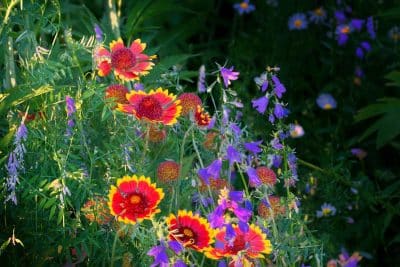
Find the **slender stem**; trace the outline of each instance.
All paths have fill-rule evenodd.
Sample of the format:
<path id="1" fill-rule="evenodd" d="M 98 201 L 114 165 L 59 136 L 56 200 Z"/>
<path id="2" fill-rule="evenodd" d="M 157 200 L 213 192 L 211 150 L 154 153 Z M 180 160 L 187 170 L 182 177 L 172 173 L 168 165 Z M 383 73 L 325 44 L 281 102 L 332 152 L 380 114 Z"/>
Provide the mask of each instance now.
<path id="1" fill-rule="evenodd" d="M 244 186 L 246 194 L 247 197 L 251 197 L 250 196 L 246 180 L 245 179 L 242 172 L 239 172 L 239 173 L 241 177 L 242 182 Z M 236 163 L 239 169 L 240 167 L 238 164 L 238 163 L 235 162 L 235 165 Z"/>
<path id="2" fill-rule="evenodd" d="M 113 243 L 112 250 L 111 261 L 110 266 L 113 267 L 114 265 L 115 257 L 116 243 L 117 245 L 118 236 L 120 231 L 124 231 L 125 229 L 125 227 L 124 227 L 120 228 L 120 229 L 116 231 Z"/>
<path id="3" fill-rule="evenodd" d="M 143 164 L 145 163 L 145 159 L 148 148 L 149 142 L 150 126 L 149 124 L 146 124 L 147 130 L 146 128 L 145 140 L 143 152 L 141 162 L 141 172 L 143 172 L 143 167 L 147 164 Z"/>
<path id="4" fill-rule="evenodd" d="M 313 164 L 303 160 L 299 158 L 297 158 L 297 161 L 301 164 L 315 170 L 322 172 L 326 172 L 327 171 Z"/>

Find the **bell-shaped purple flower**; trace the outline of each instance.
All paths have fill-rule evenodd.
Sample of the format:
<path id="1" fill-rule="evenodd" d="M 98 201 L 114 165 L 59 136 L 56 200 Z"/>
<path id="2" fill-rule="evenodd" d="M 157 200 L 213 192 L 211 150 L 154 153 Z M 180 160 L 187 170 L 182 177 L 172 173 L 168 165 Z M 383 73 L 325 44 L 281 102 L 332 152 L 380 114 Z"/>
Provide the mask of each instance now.
<path id="1" fill-rule="evenodd" d="M 253 100 L 252 99 L 252 104 L 253 108 L 257 108 L 256 109 L 259 113 L 264 114 L 267 108 L 269 100 L 267 96 L 263 96 L 257 99 Z"/>

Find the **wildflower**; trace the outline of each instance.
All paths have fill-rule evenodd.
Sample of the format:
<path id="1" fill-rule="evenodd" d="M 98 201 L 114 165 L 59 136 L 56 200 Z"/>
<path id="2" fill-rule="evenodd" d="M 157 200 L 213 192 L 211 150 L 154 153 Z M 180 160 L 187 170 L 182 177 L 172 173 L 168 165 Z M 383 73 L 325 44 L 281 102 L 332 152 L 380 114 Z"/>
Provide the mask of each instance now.
<path id="1" fill-rule="evenodd" d="M 230 211 L 234 213 L 239 220 L 239 221 L 247 223 L 251 217 L 252 211 L 240 205 L 243 201 L 243 191 L 231 191 L 226 188 L 220 189 L 220 192 L 218 201 L 218 205 L 213 212 L 209 214 L 208 219 L 210 223 L 213 228 L 221 227 L 224 223 L 224 215 L 226 211 Z"/>
<path id="2" fill-rule="evenodd" d="M 310 22 L 317 24 L 322 23 L 326 18 L 327 17 L 325 9 L 323 7 L 319 7 L 311 11 L 309 11 L 309 18 Z"/>
<path id="3" fill-rule="evenodd" d="M 393 42 L 398 43 L 396 42 L 400 41 L 400 27 L 396 26 L 392 27 L 388 32 L 388 36 Z"/>
<path id="4" fill-rule="evenodd" d="M 228 186 L 226 179 L 222 179 L 210 177 L 208 186 L 202 180 L 201 182 L 199 190 L 202 192 L 204 192 L 208 190 L 208 187 L 213 191 L 219 192 L 219 191 Z M 213 203 L 212 201 L 211 203 Z"/>
<path id="5" fill-rule="evenodd" d="M 274 109 L 273 113 L 274 115 L 277 119 L 281 119 L 287 117 L 289 113 L 289 110 L 284 107 L 283 106 L 282 104 L 278 103 L 276 103 Z"/>
<path id="6" fill-rule="evenodd" d="M 269 197 L 268 195 L 268 199 L 262 199 L 258 206 L 258 212 L 259 216 L 265 219 L 271 218 L 272 216 L 276 216 L 284 214 L 286 210 L 285 205 L 281 204 L 281 200 L 279 196 L 270 195 Z"/>
<path id="7" fill-rule="evenodd" d="M 219 135 L 217 132 L 211 131 L 212 132 L 208 132 L 205 137 L 205 141 L 203 143 L 204 147 L 209 150 L 215 150 L 217 148 L 216 139 Z"/>
<path id="8" fill-rule="evenodd" d="M 259 113 L 264 114 L 267 108 L 269 100 L 267 96 L 263 96 L 257 99 L 253 100 L 252 101 L 253 108 L 257 108 L 256 109 Z"/>
<path id="9" fill-rule="evenodd" d="M 244 144 L 245 149 L 252 153 L 257 154 L 262 152 L 262 148 L 261 150 L 260 146 L 262 142 L 262 140 L 258 141 L 250 142 Z"/>
<path id="10" fill-rule="evenodd" d="M 259 76 L 254 78 L 255 83 L 259 86 L 262 92 L 265 92 L 267 90 L 268 86 L 268 81 L 266 72 L 263 73 Z"/>
<path id="11" fill-rule="evenodd" d="M 119 84 L 116 84 L 108 86 L 105 92 L 105 99 L 110 99 L 116 104 L 111 108 L 115 109 L 118 103 L 121 104 L 127 104 L 129 103 L 127 99 L 126 100 L 126 96 L 129 92 L 129 90 L 123 85 Z"/>
<path id="12" fill-rule="evenodd" d="M 229 145 L 227 149 L 227 158 L 229 161 L 229 165 L 232 166 L 235 162 L 240 163 L 241 161 L 241 154 L 231 145 Z"/>
<path id="13" fill-rule="evenodd" d="M 332 95 L 327 93 L 322 93 L 324 94 L 320 94 L 316 100 L 317 103 L 320 108 L 326 110 L 335 109 L 337 106 L 336 100 L 334 99 Z"/>
<path id="14" fill-rule="evenodd" d="M 362 27 L 364 23 L 364 20 L 360 19 L 352 19 L 350 22 L 350 26 L 351 24 L 352 28 L 358 31 L 361 31 Z"/>
<path id="15" fill-rule="evenodd" d="M 194 116 L 195 122 L 196 122 L 198 126 L 203 127 L 209 126 L 211 121 L 211 119 L 208 112 L 206 112 L 199 104 L 196 108 L 196 110 Z"/>
<path id="16" fill-rule="evenodd" d="M 151 219 L 155 214 L 161 212 L 157 207 L 164 195 L 162 188 L 156 188 L 156 184 L 152 184 L 149 177 L 139 176 L 134 175 L 130 177 L 126 176 L 117 180 L 117 187 L 111 186 L 109 193 L 109 200 L 108 204 L 112 215 L 117 216 L 117 219 L 122 222 L 134 224 L 145 219 Z"/>
<path id="17" fill-rule="evenodd" d="M 262 183 L 270 186 L 274 186 L 276 184 L 277 180 L 277 178 L 275 172 L 271 169 L 265 166 L 260 166 L 256 168 L 256 171 L 257 175 Z"/>
<path id="18" fill-rule="evenodd" d="M 174 161 L 168 160 L 170 161 L 165 161 L 160 163 L 157 169 L 157 177 L 161 182 L 166 183 L 175 181 L 179 178 L 180 170 L 180 165 Z"/>
<path id="19" fill-rule="evenodd" d="M 233 69 L 234 68 L 233 65 L 230 69 L 223 67 L 220 68 L 221 75 L 223 79 L 225 87 L 228 88 L 228 87 L 231 83 L 231 81 L 236 80 L 237 80 L 240 73 L 238 72 L 234 72 Z"/>
<path id="20" fill-rule="evenodd" d="M 197 86 L 198 90 L 199 93 L 203 93 L 206 92 L 205 79 L 206 74 L 205 73 L 205 67 L 206 66 L 202 65 L 201 66 L 199 69 L 199 74 Z"/>
<path id="21" fill-rule="evenodd" d="M 293 138 L 298 138 L 303 136 L 305 132 L 304 131 L 303 127 L 299 124 L 295 123 L 297 124 L 291 124 L 290 127 L 290 136 Z"/>
<path id="22" fill-rule="evenodd" d="M 327 267 L 337 267 L 337 261 L 334 259 L 330 259 L 332 260 L 329 260 L 326 266 Z"/>
<path id="23" fill-rule="evenodd" d="M 346 44 L 348 40 L 349 36 L 349 35 L 353 30 L 353 29 L 350 25 L 346 24 L 341 24 L 336 27 L 336 33 L 338 42 L 338 46 L 339 44 L 341 46 Z"/>
<path id="24" fill-rule="evenodd" d="M 279 78 L 274 75 L 272 75 L 272 79 L 274 83 L 275 87 L 274 88 L 274 92 L 276 96 L 280 99 L 282 96 L 286 91 L 286 89 L 284 85 L 280 82 Z"/>
<path id="25" fill-rule="evenodd" d="M 362 160 L 367 156 L 367 152 L 364 150 L 360 148 L 352 148 L 351 151 L 351 153 L 355 156 L 360 160 Z"/>
<path id="26" fill-rule="evenodd" d="M 318 218 L 323 217 L 334 216 L 336 213 L 336 209 L 333 205 L 326 203 L 325 203 L 321 206 L 321 210 L 317 211 L 316 214 Z"/>
<path id="27" fill-rule="evenodd" d="M 340 24 L 344 23 L 347 19 L 345 14 L 344 11 L 340 10 L 335 11 L 335 15 L 334 13 L 337 23 Z"/>
<path id="28" fill-rule="evenodd" d="M 356 267 L 358 266 L 358 262 L 361 261 L 362 257 L 363 256 L 360 256 L 358 252 L 354 252 L 350 257 L 348 253 L 344 248 L 339 256 L 339 264 L 344 267 Z"/>
<path id="29" fill-rule="evenodd" d="M 174 264 L 173 263 L 172 267 L 186 267 L 188 266 L 184 263 L 185 262 L 180 259 L 179 259 L 177 260 L 176 260 Z"/>
<path id="30" fill-rule="evenodd" d="M 371 39 L 375 39 L 376 38 L 376 34 L 374 26 L 373 17 L 368 17 L 367 20 L 366 25 L 367 31 Z"/>
<path id="31" fill-rule="evenodd" d="M 135 89 L 133 90 L 140 91 L 144 91 L 144 85 L 141 83 L 137 83 L 139 82 L 135 83 L 133 87 Z"/>
<path id="32" fill-rule="evenodd" d="M 169 235 L 169 240 L 175 240 L 179 242 L 185 247 L 193 249 L 197 251 L 203 251 L 208 249 L 213 240 L 214 235 L 212 229 L 211 231 L 210 225 L 205 218 L 200 217 L 198 214 L 193 215 L 192 211 L 179 210 L 177 216 L 170 214 L 166 221 L 168 227 Z"/>
<path id="33" fill-rule="evenodd" d="M 103 40 L 103 33 L 101 29 L 98 24 L 94 24 L 94 29 L 96 36 L 96 38 L 97 42 L 101 43 Z"/>
<path id="34" fill-rule="evenodd" d="M 218 178 L 220 177 L 220 173 L 222 166 L 222 160 L 218 158 L 219 159 L 214 160 L 208 167 L 201 169 L 198 172 L 198 174 L 203 181 L 207 184 L 209 184 L 209 177 Z"/>
<path id="35" fill-rule="evenodd" d="M 249 3 L 249 0 L 244 0 L 240 3 L 237 3 L 233 5 L 234 9 L 236 9 L 239 14 L 239 15 L 243 15 L 245 13 L 247 14 L 255 10 L 255 6 L 254 5 Z"/>
<path id="36" fill-rule="evenodd" d="M 99 224 L 106 224 L 111 221 L 112 217 L 109 212 L 106 199 L 102 197 L 97 196 L 97 197 L 92 198 L 87 201 L 82 208 L 81 211 L 83 213 L 87 220 L 91 222 L 96 222 Z"/>
<path id="37" fill-rule="evenodd" d="M 166 132 L 164 129 L 160 129 L 156 126 L 153 124 L 152 123 L 149 127 L 149 129 L 148 140 L 153 143 L 155 143 L 163 141 L 166 137 Z"/>
<path id="38" fill-rule="evenodd" d="M 279 168 L 282 162 L 282 156 L 278 155 L 273 155 L 272 158 L 272 166 L 276 168 Z"/>
<path id="39" fill-rule="evenodd" d="M 272 141 L 271 139 L 271 144 L 272 148 L 276 149 L 274 150 L 279 150 L 283 149 L 283 145 L 280 142 L 278 137 L 275 137 L 275 139 L 274 137 Z"/>
<path id="40" fill-rule="evenodd" d="M 153 266 L 168 267 L 169 265 L 169 259 L 166 248 L 164 244 L 161 244 L 157 246 L 153 246 L 147 253 L 148 256 L 150 256 L 154 257 L 154 261 L 152 265 Z"/>
<path id="41" fill-rule="evenodd" d="M 232 259 L 229 265 L 236 266 L 253 266 L 253 260 L 257 258 L 264 258 L 263 254 L 270 254 L 272 251 L 272 246 L 266 235 L 258 226 L 251 224 L 247 232 L 242 231 L 239 226 L 234 224 L 232 225 L 233 231 L 233 237 L 227 239 L 228 233 L 226 228 L 221 228 L 217 230 L 215 238 L 216 238 L 216 242 L 215 247 L 205 252 L 206 256 L 212 259 L 221 259 L 226 257 Z"/>
<path id="42" fill-rule="evenodd" d="M 75 102 L 74 99 L 67 95 L 66 98 L 66 104 L 67 116 L 69 117 L 76 112 Z"/>
<path id="43" fill-rule="evenodd" d="M 178 100 L 180 100 L 180 103 L 182 107 L 181 115 L 184 116 L 189 115 L 192 111 L 192 113 L 196 112 L 197 106 L 201 106 L 202 104 L 202 102 L 200 98 L 197 94 L 193 93 L 184 93 L 178 96 Z"/>
<path id="44" fill-rule="evenodd" d="M 306 19 L 306 15 L 303 13 L 297 13 L 295 14 L 294 14 L 290 17 L 288 22 L 288 26 L 290 30 L 303 30 L 307 28 L 308 27 L 308 23 Z"/>
<path id="45" fill-rule="evenodd" d="M 179 116 L 180 116 L 182 108 L 180 104 L 180 100 L 176 100 L 176 96 L 168 93 L 168 90 L 163 90 L 161 87 L 155 90 L 152 90 L 148 93 L 141 91 L 132 91 L 125 96 L 130 104 L 118 104 L 118 110 L 129 114 L 133 114 L 136 118 L 140 120 L 144 120 L 148 121 L 152 123 L 161 123 L 165 125 L 171 125 L 176 123 Z"/>
<path id="46" fill-rule="evenodd" d="M 97 64 L 98 71 L 98 75 L 102 77 L 109 75 L 112 70 L 114 70 L 114 74 L 120 79 L 126 81 L 138 80 L 140 75 L 146 75 L 154 64 L 150 61 L 156 57 L 154 56 L 149 56 L 142 53 L 146 47 L 146 43 L 141 43 L 141 39 L 137 39 L 128 47 L 125 46 L 121 38 L 110 43 L 110 51 L 103 47 L 98 48 L 95 52 L 95 60 Z"/>
<path id="47" fill-rule="evenodd" d="M 246 171 L 248 176 L 249 176 L 249 185 L 252 187 L 257 187 L 261 185 L 262 183 L 257 173 L 256 169 L 252 168 L 253 167 L 248 167 Z"/>

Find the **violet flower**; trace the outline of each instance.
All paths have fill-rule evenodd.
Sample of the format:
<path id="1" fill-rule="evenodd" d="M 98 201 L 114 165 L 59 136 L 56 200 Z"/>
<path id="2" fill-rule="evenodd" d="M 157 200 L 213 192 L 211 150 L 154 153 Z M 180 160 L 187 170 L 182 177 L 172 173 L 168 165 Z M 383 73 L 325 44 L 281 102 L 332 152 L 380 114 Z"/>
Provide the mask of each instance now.
<path id="1" fill-rule="evenodd" d="M 205 66 L 203 65 L 201 65 L 199 69 L 199 74 L 197 86 L 198 90 L 199 93 L 203 93 L 206 92 L 205 79 L 206 74 L 205 73 Z"/>
<path id="2" fill-rule="evenodd" d="M 236 80 L 237 80 L 240 73 L 238 72 L 234 72 L 233 69 L 234 68 L 233 65 L 230 69 L 223 67 L 220 68 L 221 75 L 223 79 L 225 87 L 228 88 L 228 87 L 231 83 L 231 81 Z"/>
<path id="3" fill-rule="evenodd" d="M 284 85 L 280 82 L 279 78 L 274 75 L 273 74 L 272 79 L 273 81 L 275 86 L 274 91 L 274 92 L 278 98 L 279 100 L 282 96 L 286 91 L 286 89 Z"/>
<path id="4" fill-rule="evenodd" d="M 259 113 L 264 114 L 267 108 L 269 100 L 267 96 L 263 96 L 257 99 L 253 100 L 252 99 L 252 104 L 253 108 L 257 108 L 256 109 Z"/>

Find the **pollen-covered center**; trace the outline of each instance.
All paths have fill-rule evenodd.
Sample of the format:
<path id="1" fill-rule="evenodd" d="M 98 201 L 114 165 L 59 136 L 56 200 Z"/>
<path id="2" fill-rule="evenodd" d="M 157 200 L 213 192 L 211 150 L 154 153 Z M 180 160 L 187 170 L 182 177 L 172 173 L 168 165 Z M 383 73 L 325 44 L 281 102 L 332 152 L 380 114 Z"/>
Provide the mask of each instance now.
<path id="1" fill-rule="evenodd" d="M 137 117 L 140 118 L 144 117 L 149 119 L 152 120 L 156 120 L 161 118 L 163 114 L 163 109 L 161 103 L 156 99 L 152 96 L 146 96 L 141 100 L 137 106 L 136 113 Z"/>
<path id="2" fill-rule="evenodd" d="M 195 244 L 196 242 L 196 235 L 192 229 L 186 227 L 182 227 L 180 228 L 179 229 L 179 235 L 178 233 L 179 238 L 178 238 L 180 242 L 182 242 L 185 246 L 189 246 Z"/>
<path id="3" fill-rule="evenodd" d="M 192 230 L 188 228 L 184 228 L 183 230 L 183 234 L 188 237 L 193 237 L 194 234 Z"/>
<path id="4" fill-rule="evenodd" d="M 300 28 L 301 27 L 303 23 L 302 20 L 298 19 L 294 21 L 294 24 L 296 28 Z"/>
<path id="5" fill-rule="evenodd" d="M 132 204 L 137 204 L 141 202 L 141 197 L 138 195 L 132 195 L 130 198 L 131 205 Z"/>
<path id="6" fill-rule="evenodd" d="M 244 2 L 240 3 L 240 7 L 244 10 L 248 9 L 249 5 L 247 4 L 249 3 Z"/>
<path id="7" fill-rule="evenodd" d="M 118 69 L 124 70 L 128 70 L 135 66 L 136 64 L 136 58 L 135 56 L 129 48 L 121 48 L 114 51 L 111 55 L 111 64 L 113 68 Z"/>
<path id="8" fill-rule="evenodd" d="M 341 33 L 346 34 L 350 33 L 350 27 L 348 26 L 346 26 L 341 29 Z"/>
<path id="9" fill-rule="evenodd" d="M 133 193 L 125 197 L 125 205 L 126 213 L 131 214 L 134 216 L 138 216 L 139 215 L 147 212 L 149 208 L 145 196 L 142 195 L 137 193 Z"/>

